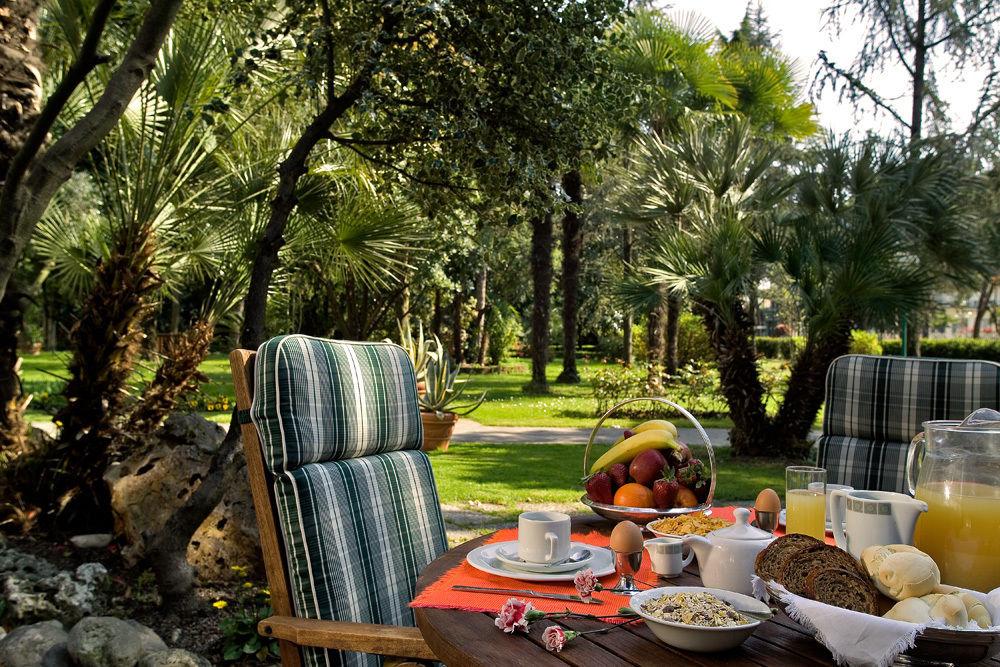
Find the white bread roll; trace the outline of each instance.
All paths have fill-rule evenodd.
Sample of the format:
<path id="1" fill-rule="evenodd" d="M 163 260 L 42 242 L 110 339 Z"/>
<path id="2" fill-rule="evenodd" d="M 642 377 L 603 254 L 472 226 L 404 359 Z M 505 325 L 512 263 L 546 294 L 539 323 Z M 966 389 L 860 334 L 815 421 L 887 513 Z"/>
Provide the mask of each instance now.
<path id="1" fill-rule="evenodd" d="M 941 584 L 934 589 L 934 593 L 948 593 L 957 592 L 961 600 L 965 604 L 969 619 L 974 622 L 981 628 L 985 629 L 991 627 L 993 623 L 990 613 L 983 603 L 976 597 L 966 591 L 955 587 Z"/>
<path id="2" fill-rule="evenodd" d="M 959 593 L 936 593 L 902 600 L 895 605 L 883 616 L 890 619 L 921 624 L 925 624 L 937 621 L 949 626 L 963 628 L 969 624 L 969 616 L 965 604 L 962 600 Z"/>
<path id="3" fill-rule="evenodd" d="M 930 556 L 909 545 L 868 546 L 861 554 L 862 566 L 869 575 L 880 592 L 897 601 L 925 595 L 932 592 L 940 583 L 940 572 L 938 567 Z"/>

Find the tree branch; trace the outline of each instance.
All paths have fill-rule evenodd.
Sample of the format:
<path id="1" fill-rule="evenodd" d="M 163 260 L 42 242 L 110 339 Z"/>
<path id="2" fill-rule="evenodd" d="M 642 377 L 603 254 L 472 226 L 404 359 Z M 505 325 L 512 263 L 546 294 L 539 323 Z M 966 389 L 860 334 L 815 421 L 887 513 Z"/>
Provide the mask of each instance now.
<path id="1" fill-rule="evenodd" d="M 912 80 L 915 74 L 913 69 L 908 62 L 903 51 L 896 38 L 892 19 L 888 9 L 881 0 L 875 0 L 886 26 L 890 41 L 900 61 L 909 74 Z"/>
<path id="2" fill-rule="evenodd" d="M 42 147 L 52 127 L 74 91 L 86 78 L 89 73 L 102 62 L 106 62 L 107 58 L 98 54 L 98 47 L 111 12 L 115 4 L 115 0 L 101 0 L 94 11 L 79 53 L 50 97 L 35 122 L 22 147 L 13 158 L 4 180 L 4 187 L 0 199 L 3 205 L 9 205 L 30 164 Z"/>
<path id="3" fill-rule="evenodd" d="M 889 113 L 890 115 L 906 128 L 910 128 L 910 124 L 872 89 L 862 82 L 859 78 L 837 66 L 829 60 L 825 51 L 820 51 L 818 57 L 822 64 L 837 75 L 847 80 L 851 86 L 862 93 L 878 107 Z"/>
<path id="4" fill-rule="evenodd" d="M 382 159 L 366 153 L 362 151 L 351 142 L 342 141 L 340 137 L 330 135 L 331 140 L 348 148 L 353 151 L 366 160 L 385 167 L 401 175 L 411 181 L 419 184 L 436 187 L 443 187 L 453 191 L 476 191 L 476 188 L 458 185 L 442 181 L 437 181 L 425 179 L 415 175 L 387 160 Z"/>

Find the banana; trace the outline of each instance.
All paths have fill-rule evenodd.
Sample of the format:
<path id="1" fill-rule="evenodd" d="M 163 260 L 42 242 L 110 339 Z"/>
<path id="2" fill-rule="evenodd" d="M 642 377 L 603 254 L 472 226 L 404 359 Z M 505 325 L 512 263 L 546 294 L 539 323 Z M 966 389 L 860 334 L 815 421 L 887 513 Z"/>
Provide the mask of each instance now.
<path id="1" fill-rule="evenodd" d="M 670 422 L 665 420 L 656 419 L 649 420 L 629 429 L 634 434 L 652 430 L 665 430 L 671 433 L 675 440 L 678 436 L 678 432 L 676 426 Z M 612 448 L 625 441 L 624 434 L 612 443 Z"/>
<path id="2" fill-rule="evenodd" d="M 650 449 L 677 449 L 679 445 L 673 433 L 665 429 L 659 430 L 654 429 L 641 432 L 634 435 L 615 445 L 591 465 L 589 473 L 591 474 L 615 464 L 629 461 L 643 451 Z"/>
<path id="3" fill-rule="evenodd" d="M 654 419 L 642 423 L 632 428 L 631 431 L 636 434 L 651 430 L 665 430 L 671 432 L 674 438 L 677 439 L 678 433 L 676 426 L 672 423 L 668 421 L 659 419 Z"/>

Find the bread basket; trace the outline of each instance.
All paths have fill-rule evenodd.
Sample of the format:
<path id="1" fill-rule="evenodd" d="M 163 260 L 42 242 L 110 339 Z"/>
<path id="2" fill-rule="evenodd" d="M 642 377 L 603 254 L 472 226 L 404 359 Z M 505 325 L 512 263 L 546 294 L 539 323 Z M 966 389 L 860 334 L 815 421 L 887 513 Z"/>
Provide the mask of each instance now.
<path id="1" fill-rule="evenodd" d="M 606 411 L 600 418 L 592 430 L 585 449 L 583 460 L 583 475 L 588 476 L 592 448 L 603 424 L 627 405 L 639 402 L 659 403 L 677 410 L 695 429 L 707 449 L 708 466 L 710 473 L 710 480 L 708 493 L 704 502 L 694 507 L 677 507 L 669 509 L 662 509 L 639 507 L 631 507 L 600 503 L 593 500 L 585 493 L 581 498 L 581 502 L 597 514 L 612 521 L 630 520 L 641 526 L 661 518 L 699 512 L 705 512 L 711 509 L 716 485 L 717 473 L 713 446 L 705 430 L 697 419 L 687 410 L 677 403 L 662 397 L 639 397 L 621 401 Z"/>

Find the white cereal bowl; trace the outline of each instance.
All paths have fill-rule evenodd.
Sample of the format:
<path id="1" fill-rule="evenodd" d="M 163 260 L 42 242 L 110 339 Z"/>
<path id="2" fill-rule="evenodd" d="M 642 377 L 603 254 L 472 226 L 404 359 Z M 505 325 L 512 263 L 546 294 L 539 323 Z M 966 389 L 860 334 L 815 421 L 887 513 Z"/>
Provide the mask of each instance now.
<path id="1" fill-rule="evenodd" d="M 708 592 L 723 600 L 729 602 L 738 608 L 766 613 L 770 610 L 765 603 L 745 595 L 715 588 L 679 586 L 670 586 L 646 590 L 633 595 L 630 602 L 631 609 L 641 616 L 655 636 L 664 643 L 680 649 L 705 653 L 725 651 L 740 646 L 761 624 L 760 620 L 752 620 L 748 624 L 731 627 L 705 627 L 661 620 L 653 617 L 644 612 L 641 607 L 644 602 L 667 594 Z"/>

